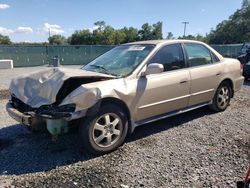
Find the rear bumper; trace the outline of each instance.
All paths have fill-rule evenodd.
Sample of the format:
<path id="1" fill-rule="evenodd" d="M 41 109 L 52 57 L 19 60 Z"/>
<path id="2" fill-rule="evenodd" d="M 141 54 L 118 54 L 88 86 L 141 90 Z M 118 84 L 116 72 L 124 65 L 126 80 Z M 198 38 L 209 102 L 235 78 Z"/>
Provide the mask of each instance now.
<path id="1" fill-rule="evenodd" d="M 8 102 L 6 106 L 6 109 L 9 115 L 18 122 L 19 122 L 25 125 L 30 126 L 31 126 L 32 122 L 32 121 L 34 118 L 33 116 L 25 114 L 21 112 L 14 108 L 11 102 Z"/>
<path id="2" fill-rule="evenodd" d="M 240 78 L 235 79 L 233 84 L 234 86 L 233 90 L 234 88 L 234 92 L 235 92 L 239 91 L 242 87 L 244 83 L 244 77 L 242 76 L 238 77 Z"/>
<path id="3" fill-rule="evenodd" d="M 243 68 L 243 76 L 249 78 L 250 76 L 250 65 L 245 65 Z"/>

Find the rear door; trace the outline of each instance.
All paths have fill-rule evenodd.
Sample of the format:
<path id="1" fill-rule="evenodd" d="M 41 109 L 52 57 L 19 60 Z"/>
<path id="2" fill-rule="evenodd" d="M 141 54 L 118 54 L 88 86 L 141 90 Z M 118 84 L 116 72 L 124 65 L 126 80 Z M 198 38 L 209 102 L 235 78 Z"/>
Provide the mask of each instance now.
<path id="1" fill-rule="evenodd" d="M 184 46 L 189 64 L 190 68 L 191 82 L 190 95 L 191 93 L 189 104 L 189 106 L 200 104 L 211 101 L 220 81 L 222 76 L 223 70 L 223 64 L 219 62 L 219 59 L 205 46 L 201 44 L 193 43 L 185 43 Z"/>

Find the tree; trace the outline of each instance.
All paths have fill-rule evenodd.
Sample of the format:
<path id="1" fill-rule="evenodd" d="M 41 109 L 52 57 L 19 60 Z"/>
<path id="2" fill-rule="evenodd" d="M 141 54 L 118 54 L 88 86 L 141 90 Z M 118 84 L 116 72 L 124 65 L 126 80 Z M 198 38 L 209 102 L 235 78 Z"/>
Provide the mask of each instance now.
<path id="1" fill-rule="evenodd" d="M 1 35 L 0 33 L 0 44 L 7 45 L 8 45 L 12 43 L 9 37 L 7 36 Z"/>
<path id="2" fill-rule="evenodd" d="M 250 0 L 243 0 L 242 3 L 242 8 L 247 8 L 250 4 Z"/>
<path id="3" fill-rule="evenodd" d="M 48 38 L 49 44 L 51 44 L 56 45 L 54 44 L 59 45 L 66 44 L 67 42 L 67 40 L 64 36 L 60 35 L 54 35 Z"/>
<path id="4" fill-rule="evenodd" d="M 96 30 L 99 32 L 103 31 L 106 27 L 106 25 L 105 21 L 98 21 L 93 24 L 98 27 L 97 28 Z"/>
<path id="5" fill-rule="evenodd" d="M 177 39 L 181 39 L 192 40 L 196 40 L 196 37 L 192 35 L 188 35 L 186 36 L 180 37 Z"/>
<path id="6" fill-rule="evenodd" d="M 213 28 L 209 34 L 208 33 L 207 40 L 208 42 L 214 44 L 224 44 L 237 43 L 241 43 L 246 41 L 250 41 L 250 5 L 249 7 L 250 1 L 248 0 L 243 0 L 242 7 L 242 8 L 238 10 L 231 16 L 230 16 L 228 20 L 225 20 L 218 24 L 214 30 Z"/>
<path id="7" fill-rule="evenodd" d="M 162 22 L 158 22 L 152 25 L 150 25 L 147 23 L 143 24 L 141 29 L 138 31 L 136 28 L 132 27 L 128 27 L 130 28 L 125 27 L 121 29 L 115 29 L 109 25 L 108 25 L 103 21 L 98 21 L 94 23 L 95 29 L 92 31 L 88 30 L 90 29 L 85 29 L 77 31 L 76 31 L 67 39 L 69 44 L 76 45 L 84 44 L 87 45 L 114 45 L 141 40 L 145 40 L 162 39 Z"/>
<path id="8" fill-rule="evenodd" d="M 152 38 L 152 25 L 151 27 L 148 23 L 144 23 L 138 33 L 139 35 L 140 40 L 151 40 Z"/>
<path id="9" fill-rule="evenodd" d="M 206 42 L 206 38 L 199 34 L 197 36 L 196 34 L 196 39 L 195 40 L 199 41 Z"/>
<path id="10" fill-rule="evenodd" d="M 166 39 L 174 39 L 173 33 L 172 32 L 168 32 Z"/>
<path id="11" fill-rule="evenodd" d="M 205 37 L 202 37 L 204 36 L 197 34 L 199 35 L 190 35 L 177 38 L 179 39 L 194 40 L 205 42 Z"/>
<path id="12" fill-rule="evenodd" d="M 121 30 L 116 30 L 115 33 L 115 44 L 119 44 L 126 43 L 125 40 L 126 42 L 126 34 L 123 29 L 119 29 Z"/>
<path id="13" fill-rule="evenodd" d="M 130 27 L 129 28 L 125 27 L 122 29 L 125 35 L 125 38 L 124 43 L 137 41 L 139 39 L 138 34 L 138 30 L 136 28 Z"/>
<path id="14" fill-rule="evenodd" d="M 157 40 L 164 38 L 162 36 L 162 24 L 164 23 L 160 22 L 155 23 L 157 24 L 153 24 L 152 29 L 152 39 Z"/>
<path id="15" fill-rule="evenodd" d="M 112 45 L 116 44 L 115 41 L 115 30 L 114 28 L 110 26 L 106 26 L 103 32 L 103 43 L 101 44 Z"/>
<path id="16" fill-rule="evenodd" d="M 86 29 L 79 31 L 75 31 L 71 36 L 70 38 L 69 36 L 70 40 L 70 44 L 73 45 L 90 45 L 94 43 L 93 38 L 93 34 L 88 30 L 90 29 Z"/>
<path id="17" fill-rule="evenodd" d="M 141 40 L 155 40 L 162 39 L 162 22 L 157 22 L 157 23 L 152 25 L 152 26 L 147 23 L 144 23 L 141 28 L 138 32 L 139 38 Z"/>

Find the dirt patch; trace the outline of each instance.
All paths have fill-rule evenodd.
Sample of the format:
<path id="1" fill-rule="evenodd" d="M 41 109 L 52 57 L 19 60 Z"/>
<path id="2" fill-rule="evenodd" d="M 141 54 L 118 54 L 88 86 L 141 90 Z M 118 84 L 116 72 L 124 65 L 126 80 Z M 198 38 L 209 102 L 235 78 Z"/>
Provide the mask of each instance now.
<path id="1" fill-rule="evenodd" d="M 0 93 L 0 100 L 8 99 L 9 95 L 9 90 L 1 90 Z"/>

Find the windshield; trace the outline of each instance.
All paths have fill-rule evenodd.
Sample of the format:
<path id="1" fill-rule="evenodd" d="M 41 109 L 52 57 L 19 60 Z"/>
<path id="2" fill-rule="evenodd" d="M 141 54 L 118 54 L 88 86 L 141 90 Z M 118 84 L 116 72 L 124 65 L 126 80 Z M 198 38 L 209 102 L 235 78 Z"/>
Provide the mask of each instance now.
<path id="1" fill-rule="evenodd" d="M 117 77 L 123 77 L 128 75 L 133 72 L 134 69 L 144 60 L 154 47 L 154 45 L 122 45 L 117 47 L 116 47 L 97 58 L 82 68 L 84 70 L 101 73 L 113 75 Z"/>

